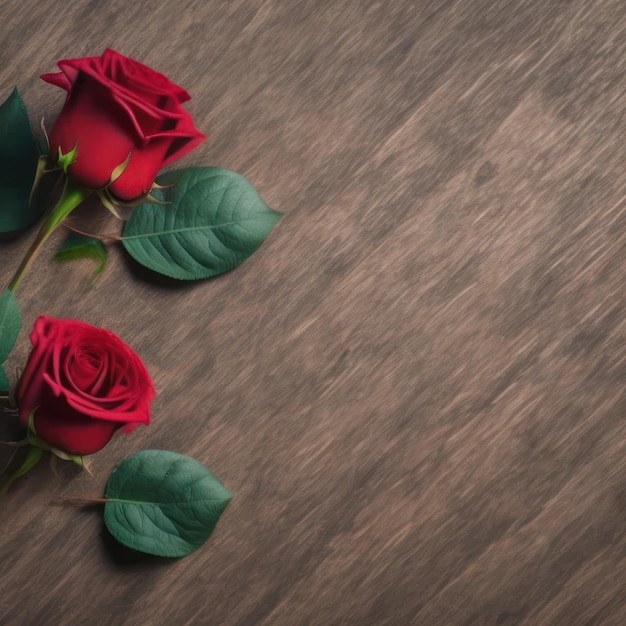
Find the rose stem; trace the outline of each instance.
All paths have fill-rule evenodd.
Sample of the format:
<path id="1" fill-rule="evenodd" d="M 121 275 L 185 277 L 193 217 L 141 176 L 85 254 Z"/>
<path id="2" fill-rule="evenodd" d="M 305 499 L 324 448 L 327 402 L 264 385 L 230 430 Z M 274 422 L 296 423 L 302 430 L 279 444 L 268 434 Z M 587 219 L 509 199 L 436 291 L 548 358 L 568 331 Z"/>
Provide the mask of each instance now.
<path id="1" fill-rule="evenodd" d="M 46 218 L 31 246 L 8 286 L 9 291 L 14 292 L 21 282 L 24 276 L 31 266 L 40 249 L 47 239 L 71 212 L 75 208 L 88 196 L 90 192 L 81 188 L 74 187 L 68 183 L 65 188 L 62 197 Z"/>
<path id="2" fill-rule="evenodd" d="M 75 497 L 64 497 L 59 499 L 61 503 L 66 503 L 71 504 L 77 506 L 93 506 L 103 504 L 105 504 L 110 501 L 106 498 L 97 498 Z"/>

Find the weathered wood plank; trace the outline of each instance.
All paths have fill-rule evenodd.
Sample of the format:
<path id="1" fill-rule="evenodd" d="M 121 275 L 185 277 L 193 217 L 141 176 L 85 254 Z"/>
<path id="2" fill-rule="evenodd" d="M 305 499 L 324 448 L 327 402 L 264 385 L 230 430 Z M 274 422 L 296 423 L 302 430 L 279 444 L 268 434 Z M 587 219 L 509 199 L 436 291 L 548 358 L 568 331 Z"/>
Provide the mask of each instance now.
<path id="1" fill-rule="evenodd" d="M 66 468 L 59 482 L 43 466 L 18 483 L 0 510 L 0 623 L 5 624 L 518 624 L 621 624 L 626 622 L 625 310 L 626 215 L 625 126 L 626 21 L 620 0 L 542 2 L 494 0 L 362 3 L 253 1 L 61 3 L 24 1 L 2 6 L 0 82 L 6 95 L 18 83 L 35 125 L 44 114 L 51 124 L 63 95 L 37 79 L 60 58 L 98 54 L 109 45 L 170 75 L 192 93 L 191 112 L 212 140 L 184 160 L 184 164 L 214 164 L 239 171 L 252 181 L 269 203 L 286 214 L 261 250 L 240 268 L 211 282 L 178 286 L 147 279 L 116 249 L 106 274 L 95 290 L 84 284 L 89 265 L 54 266 L 51 245 L 19 294 L 28 328 L 39 313 L 76 317 L 114 329 L 144 357 L 160 389 L 152 426 L 117 440 L 92 459 L 95 479 Z M 213 470 L 236 495 L 205 548 L 181 562 L 121 563 L 105 541 L 98 511 L 78 511 L 56 501 L 64 495 L 100 494 L 109 472 L 124 457 L 141 448 L 166 448 L 195 456 Z M 7 280 L 28 242 L 28 237 L 0 245 L 0 279 Z M 25 329 L 11 363 L 19 367 L 28 353 Z"/>

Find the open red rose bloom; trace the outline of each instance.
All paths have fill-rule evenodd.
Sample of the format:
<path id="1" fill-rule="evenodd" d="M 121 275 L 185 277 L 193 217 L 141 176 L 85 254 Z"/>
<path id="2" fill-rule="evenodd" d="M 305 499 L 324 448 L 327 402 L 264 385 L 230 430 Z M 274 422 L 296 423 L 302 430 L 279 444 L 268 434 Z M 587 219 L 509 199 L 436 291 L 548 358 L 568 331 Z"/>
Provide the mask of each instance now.
<path id="1" fill-rule="evenodd" d="M 52 446 L 70 454 L 83 455 L 96 452 L 105 446 L 117 430 L 122 427 L 128 432 L 138 425 L 150 423 L 150 404 L 155 395 L 153 383 L 142 361 L 131 348 L 111 332 L 76 320 L 64 320 L 43 316 L 37 319 L 30 337 L 33 348 L 17 391 L 20 420 L 26 425 L 33 410 L 36 434 Z"/>
<path id="2" fill-rule="evenodd" d="M 102 56 L 58 61 L 61 72 L 42 75 L 41 79 L 65 89 L 68 93 L 65 104 L 50 134 L 50 156 L 57 159 L 59 150 L 65 155 L 77 147 L 77 159 L 69 166 L 68 174 L 77 186 L 89 189 L 101 189 L 107 187 L 113 196 L 123 201 L 131 201 L 149 192 L 156 176 L 161 168 L 192 150 L 206 138 L 196 129 L 190 115 L 181 105 L 191 98 L 188 93 L 165 76 L 138 62 L 109 49 Z M 128 164 L 120 176 L 111 182 L 115 170 L 128 160 Z"/>

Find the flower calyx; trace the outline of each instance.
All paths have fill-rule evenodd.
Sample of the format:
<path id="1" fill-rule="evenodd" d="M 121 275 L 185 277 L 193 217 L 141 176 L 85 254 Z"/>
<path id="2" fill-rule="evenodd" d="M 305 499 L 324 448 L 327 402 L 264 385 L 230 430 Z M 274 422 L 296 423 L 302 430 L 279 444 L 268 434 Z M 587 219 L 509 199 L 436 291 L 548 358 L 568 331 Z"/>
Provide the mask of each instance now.
<path id="1" fill-rule="evenodd" d="M 83 468 L 85 467 L 83 457 L 79 455 L 73 455 L 50 445 L 40 437 L 37 434 L 34 422 L 34 418 L 37 407 L 35 407 L 30 413 L 27 427 L 26 442 L 32 446 L 39 448 L 43 451 L 48 451 L 57 458 L 64 460 L 73 462 Z"/>
<path id="2" fill-rule="evenodd" d="M 65 154 L 63 154 L 60 145 L 58 149 L 57 162 L 59 167 L 67 174 L 69 166 L 73 164 L 78 158 L 78 145 L 76 144 L 72 150 Z"/>

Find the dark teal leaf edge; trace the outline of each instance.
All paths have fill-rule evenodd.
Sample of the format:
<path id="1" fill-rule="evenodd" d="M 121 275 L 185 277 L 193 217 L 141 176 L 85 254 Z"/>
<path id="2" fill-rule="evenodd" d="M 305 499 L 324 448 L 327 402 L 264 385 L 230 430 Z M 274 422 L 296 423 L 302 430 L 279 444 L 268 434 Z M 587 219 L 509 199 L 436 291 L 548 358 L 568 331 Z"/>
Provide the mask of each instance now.
<path id="1" fill-rule="evenodd" d="M 8 97 L 0 104 L 0 109 L 8 104 L 17 105 L 19 119 L 14 120 L 16 124 L 21 125 L 23 130 L 26 132 L 28 140 L 33 151 L 33 167 L 32 178 L 29 184 L 29 195 L 32 194 L 32 189 L 37 173 L 37 156 L 43 155 L 47 150 L 47 141 L 45 147 L 33 133 L 30 122 L 26 105 L 21 95 L 17 86 L 14 86 Z M 24 230 L 32 226 L 41 216 L 43 209 L 33 209 L 32 206 L 27 206 L 24 212 L 28 216 L 16 229 L 9 229 L 3 228 L 0 232 L 4 235 L 10 236 L 17 232 Z M 20 145 L 20 150 L 27 150 L 26 145 Z"/>
<path id="2" fill-rule="evenodd" d="M 17 340 L 22 324 L 21 312 L 17 301 L 13 293 L 8 290 L 4 290 L 0 295 L 0 365 L 4 365 Z M 17 329 L 15 330 L 10 329 L 11 333 L 8 338 L 8 342 L 6 336 L 7 320 L 10 315 L 15 317 Z"/>

